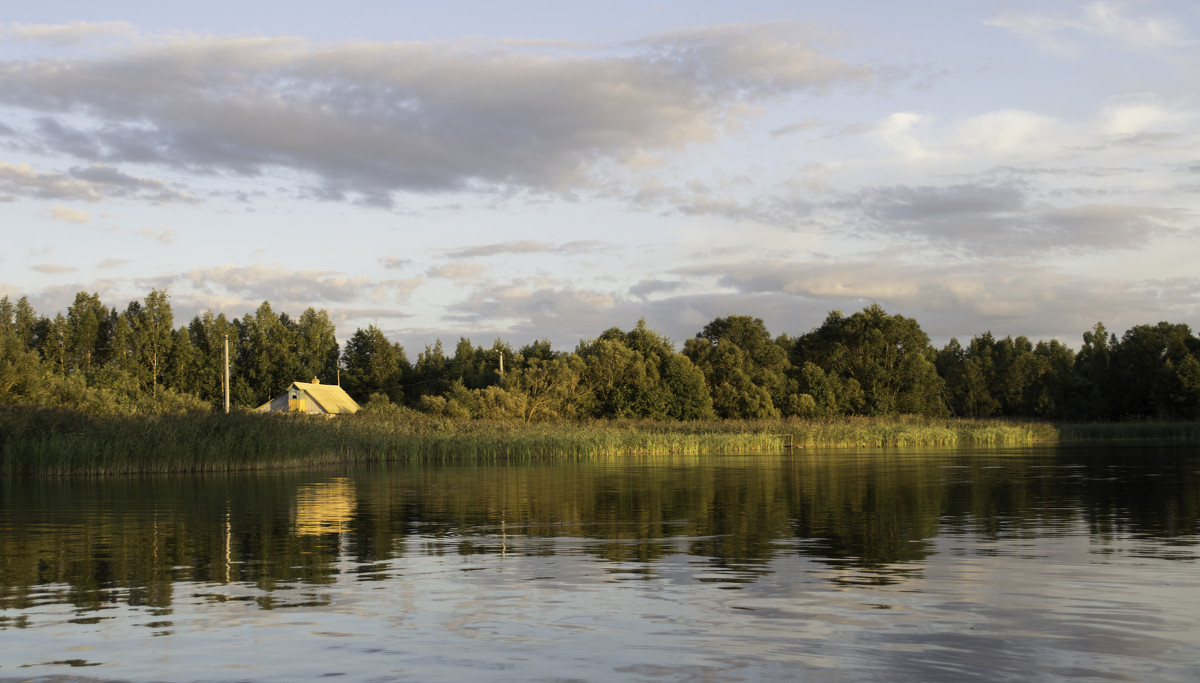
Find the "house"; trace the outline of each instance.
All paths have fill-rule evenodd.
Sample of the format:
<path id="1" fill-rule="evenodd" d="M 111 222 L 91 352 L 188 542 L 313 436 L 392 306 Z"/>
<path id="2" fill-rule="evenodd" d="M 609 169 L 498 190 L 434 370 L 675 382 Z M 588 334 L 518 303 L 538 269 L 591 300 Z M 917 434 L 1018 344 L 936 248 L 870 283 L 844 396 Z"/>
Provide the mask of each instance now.
<path id="1" fill-rule="evenodd" d="M 358 412 L 360 407 L 340 386 L 321 384 L 317 378 L 310 383 L 294 382 L 286 392 L 257 408 L 261 412 L 295 412 L 330 415 Z"/>

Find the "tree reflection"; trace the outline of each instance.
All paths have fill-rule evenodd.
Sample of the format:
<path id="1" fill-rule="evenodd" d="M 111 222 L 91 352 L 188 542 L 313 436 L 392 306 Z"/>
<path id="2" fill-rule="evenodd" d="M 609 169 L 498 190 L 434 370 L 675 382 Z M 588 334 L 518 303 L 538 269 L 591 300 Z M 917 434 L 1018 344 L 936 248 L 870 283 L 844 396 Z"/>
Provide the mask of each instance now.
<path id="1" fill-rule="evenodd" d="M 268 475 L 81 480 L 7 479 L 0 482 L 0 608 L 18 610 L 48 602 L 73 604 L 82 620 L 114 604 L 147 607 L 164 616 L 184 583 L 189 596 L 215 600 L 250 599 L 264 609 L 329 603 L 316 587 L 331 584 L 344 572 L 360 580 L 391 580 L 394 566 L 410 554 L 470 557 L 584 555 L 613 564 L 614 570 L 653 578 L 656 564 L 675 554 L 693 556 L 712 569 L 695 580 L 751 581 L 772 571 L 772 560 L 786 553 L 798 553 L 831 566 L 830 581 L 889 584 L 921 571 L 938 535 L 972 534 L 985 538 L 1045 534 L 1078 523 L 1098 538 L 1131 533 L 1161 542 L 1194 545 L 1200 512 L 1200 476 L 1197 459 L 1178 450 L 1018 452 L 832 452 L 789 455 L 554 463 L 395 466 L 330 473 L 277 473 Z M 4 615 L 0 628 L 21 628 L 21 618 Z"/>

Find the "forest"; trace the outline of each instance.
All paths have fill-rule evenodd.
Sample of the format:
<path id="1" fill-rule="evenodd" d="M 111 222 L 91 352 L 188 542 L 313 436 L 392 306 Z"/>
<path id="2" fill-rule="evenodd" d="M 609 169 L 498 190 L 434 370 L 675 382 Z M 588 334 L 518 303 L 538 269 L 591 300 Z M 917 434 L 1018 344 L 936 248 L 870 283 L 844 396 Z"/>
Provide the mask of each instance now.
<path id="1" fill-rule="evenodd" d="M 251 410 L 279 394 L 293 381 L 339 382 L 368 412 L 384 414 L 414 411 L 451 418 L 523 421 L 630 418 L 671 421 L 845 416 L 1022 417 L 1078 421 L 1145 419 L 1192 419 L 1200 417 L 1200 340 L 1185 323 L 1138 324 L 1118 336 L 1099 323 L 1084 333 L 1078 351 L 1056 340 L 1034 342 L 1023 336 L 997 338 L 989 331 L 936 349 L 916 320 L 887 312 L 876 303 L 850 315 L 832 310 L 820 325 L 799 336 L 771 335 L 762 319 L 738 315 L 715 318 L 677 349 L 672 341 L 640 321 L 631 329 L 610 328 L 564 353 L 543 338 L 517 348 L 499 338 L 486 348 L 461 337 L 450 353 L 439 340 L 410 356 L 375 326 L 356 329 L 340 346 L 329 313 L 309 307 L 297 317 L 274 311 L 268 301 L 238 319 L 209 311 L 177 326 L 167 292 L 154 290 L 123 308 L 109 307 L 95 293 L 79 292 L 65 314 L 39 315 L 24 296 L 15 302 L 0 297 L 0 404 L 67 408 L 95 416 L 176 414 L 211 411 L 223 406 L 223 355 L 228 338 L 232 405 Z"/>

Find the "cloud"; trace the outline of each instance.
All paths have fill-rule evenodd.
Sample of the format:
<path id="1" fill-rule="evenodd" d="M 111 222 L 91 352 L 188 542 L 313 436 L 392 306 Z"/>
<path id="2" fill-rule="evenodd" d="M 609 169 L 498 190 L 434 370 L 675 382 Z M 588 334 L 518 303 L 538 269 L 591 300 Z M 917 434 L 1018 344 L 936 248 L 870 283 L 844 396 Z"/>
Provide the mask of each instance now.
<path id="1" fill-rule="evenodd" d="M 876 234 L 921 238 L 928 246 L 938 250 L 985 256 L 1039 255 L 1049 252 L 1074 253 L 1133 248 L 1144 244 L 1153 238 L 1176 233 L 1195 218 L 1193 212 L 1181 209 L 1113 204 L 1086 204 L 1070 206 L 1053 206 L 1031 199 L 1028 190 L 1017 184 L 968 183 L 950 186 L 897 186 L 865 188 L 842 200 L 838 204 L 850 219 L 861 218 L 861 228 Z"/>
<path id="2" fill-rule="evenodd" d="M 85 224 L 91 221 L 91 215 L 86 211 L 71 208 L 59 205 L 56 205 L 50 209 L 50 215 L 53 220 L 67 222 Z"/>
<path id="3" fill-rule="evenodd" d="M 97 164 L 87 167 L 72 167 L 68 172 L 71 177 L 88 182 L 107 196 L 114 197 L 135 197 L 157 204 L 184 203 L 195 203 L 200 201 L 191 194 L 174 190 L 163 180 L 128 175 L 110 166 Z"/>
<path id="4" fill-rule="evenodd" d="M 1084 49 L 1079 39 L 1085 37 L 1106 39 L 1133 51 L 1155 51 L 1189 44 L 1182 24 L 1173 18 L 1164 16 L 1132 16 L 1128 11 L 1130 2 L 1099 1 L 1083 5 L 1081 13 L 1073 15 L 1015 11 L 1005 12 L 987 21 L 991 25 L 1010 30 L 1030 40 L 1044 51 L 1069 57 L 1081 57 Z"/>
<path id="5" fill-rule="evenodd" d="M 67 173 L 49 172 L 39 172 L 29 163 L 11 164 L 0 160 L 0 199 L 22 197 L 95 203 L 114 198 L 136 198 L 162 204 L 178 202 L 192 203 L 198 200 L 190 195 L 171 189 L 163 181 L 126 175 L 110 167 L 99 165 L 87 167 L 73 167 Z"/>
<path id="6" fill-rule="evenodd" d="M 444 278 L 458 283 L 462 283 L 477 279 L 485 272 L 486 268 L 481 264 L 469 262 L 453 262 L 430 268 L 426 273 L 431 277 Z"/>
<path id="7" fill-rule="evenodd" d="M 474 245 L 447 250 L 445 255 L 455 258 L 474 258 L 494 256 L 504 254 L 529 254 L 540 253 L 560 255 L 569 255 L 599 251 L 607 247 L 604 242 L 593 240 L 580 240 L 557 244 L 553 243 L 530 240 L 517 240 L 497 243 Z"/>
<path id="8" fill-rule="evenodd" d="M 134 262 L 128 259 L 114 258 L 106 258 L 97 265 L 97 269 L 104 270 L 113 268 Z"/>
<path id="9" fill-rule="evenodd" d="M 0 198 L 14 198 L 18 196 L 30 196 L 41 199 L 69 200 L 93 202 L 100 201 L 101 195 L 90 183 L 72 178 L 63 174 L 51 173 L 38 173 L 29 163 L 11 164 L 0 160 Z"/>
<path id="10" fill-rule="evenodd" d="M 198 174 L 223 172 L 255 177 L 281 168 L 308 175 L 318 196 L 388 206 L 394 192 L 495 191 L 513 189 L 555 193 L 593 186 L 601 170 L 710 141 L 751 114 L 751 105 L 781 96 L 870 82 L 873 71 L 820 53 L 799 25 L 781 23 L 721 26 L 665 33 L 630 43 L 582 47 L 525 47 L 515 43 L 483 41 L 313 44 L 296 38 L 181 36 L 130 37 L 123 46 L 89 57 L 0 62 L 0 103 L 41 117 L 30 139 L 54 151 L 101 164 L 142 163 Z M 91 28 L 74 24 L 69 27 L 21 27 L 23 36 L 84 36 Z M 94 32 L 119 36 L 121 27 L 97 27 Z"/>
<path id="11" fill-rule="evenodd" d="M 269 301 L 289 309 L 331 304 L 352 305 L 363 300 L 390 304 L 405 303 L 414 290 L 426 282 L 423 278 L 391 279 L 376 280 L 365 277 L 348 277 L 337 271 L 315 270 L 293 270 L 277 265 L 260 265 L 240 266 L 229 264 L 222 266 L 194 269 L 179 275 L 173 275 L 147 280 L 142 283 L 147 288 L 154 287 L 189 290 L 208 300 L 228 300 L 259 303 Z"/>
<path id="12" fill-rule="evenodd" d="M 166 244 L 172 244 L 177 241 L 177 237 L 174 231 L 169 228 L 163 227 L 156 230 L 143 227 L 138 232 L 138 234 Z"/>
<path id="13" fill-rule="evenodd" d="M 827 125 L 827 122 L 817 119 L 806 119 L 799 122 L 786 125 L 773 130 L 770 133 L 772 137 L 780 137 Z"/>
<path id="14" fill-rule="evenodd" d="M 378 259 L 379 264 L 386 269 L 399 270 L 409 265 L 413 262 L 411 259 L 402 258 L 389 255 Z"/>
<path id="15" fill-rule="evenodd" d="M 103 39 L 133 40 L 140 34 L 132 24 L 122 21 L 107 21 L 105 22 L 77 22 L 59 25 L 35 25 L 11 23 L 0 26 L 0 37 L 11 39 L 62 46 L 76 46 Z"/>
<path id="16" fill-rule="evenodd" d="M 1057 338 L 1071 342 L 1100 319 L 1115 330 L 1152 320 L 1190 319 L 1200 312 L 1200 278 L 1176 279 L 1168 282 L 1140 281 L 1073 276 L 1050 269 L 999 262 L 976 264 L 911 264 L 890 260 L 867 260 L 844 262 L 763 261 L 758 260 L 705 264 L 674 269 L 674 273 L 686 278 L 709 278 L 745 297 L 764 297 L 771 305 L 751 304 L 741 312 L 762 317 L 792 334 L 803 333 L 812 328 L 796 325 L 794 311 L 844 310 L 847 314 L 875 301 L 891 312 L 915 317 L 932 337 L 944 341 L 953 336 L 965 338 L 990 329 L 1000 334 L 1024 334 L 1034 338 Z M 671 306 L 671 298 L 655 303 Z"/>
<path id="17" fill-rule="evenodd" d="M 31 267 L 32 270 L 43 274 L 54 275 L 74 272 L 78 270 L 76 267 L 56 264 L 39 264 Z"/>
<path id="18" fill-rule="evenodd" d="M 447 255 L 453 258 L 473 258 L 490 256 L 509 253 L 517 253 L 515 254 L 546 252 L 554 247 L 553 243 L 535 241 L 531 240 L 520 240 L 499 243 L 475 245 L 448 250 Z"/>
<path id="19" fill-rule="evenodd" d="M 644 300 L 655 294 L 665 293 L 675 291 L 682 287 L 685 284 L 677 281 L 669 281 L 654 279 L 643 279 L 629 289 L 629 294 Z"/>

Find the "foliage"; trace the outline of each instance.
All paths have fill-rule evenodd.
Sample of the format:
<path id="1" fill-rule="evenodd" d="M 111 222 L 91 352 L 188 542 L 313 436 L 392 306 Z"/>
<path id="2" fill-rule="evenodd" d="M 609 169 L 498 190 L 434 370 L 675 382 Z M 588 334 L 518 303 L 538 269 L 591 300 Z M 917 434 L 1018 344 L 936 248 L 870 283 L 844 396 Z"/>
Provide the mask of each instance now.
<path id="1" fill-rule="evenodd" d="M 715 318 L 677 351 L 671 341 L 641 320 L 629 331 L 614 327 L 564 353 L 542 338 L 516 349 L 500 338 L 483 348 L 462 337 L 449 357 L 440 339 L 426 346 L 411 366 L 404 349 L 373 324 L 356 330 L 341 348 L 329 313 L 309 307 L 296 319 L 265 302 L 239 319 L 207 311 L 176 328 L 168 293 L 155 289 L 122 309 L 106 306 L 95 293 L 79 292 L 64 314 L 39 316 L 26 299 L 0 298 L 0 404 L 74 408 L 88 415 L 162 415 L 223 406 L 226 339 L 229 345 L 230 395 L 234 407 L 252 408 L 268 401 L 296 380 L 339 383 L 372 414 L 424 414 L 437 419 L 499 421 L 525 424 L 580 419 L 727 420 L 905 415 L 1093 420 L 1194 419 L 1200 415 L 1200 341 L 1185 324 L 1163 322 L 1134 326 L 1119 337 L 1100 323 L 1084 333 L 1078 353 L 1058 340 L 1034 342 L 1023 336 L 996 337 L 989 331 L 935 350 L 917 321 L 888 313 L 875 303 L 848 317 L 835 310 L 806 335 L 771 337 L 762 319 L 737 315 Z"/>
<path id="2" fill-rule="evenodd" d="M 838 405 L 849 412 L 871 415 L 907 414 L 940 415 L 946 411 L 942 398 L 943 382 L 934 363 L 936 355 L 925 334 L 915 320 L 898 315 L 889 315 L 876 303 L 846 318 L 838 311 L 831 312 L 821 327 L 797 339 L 792 348 L 792 364 L 803 368 L 805 363 L 812 363 L 823 370 L 826 377 L 832 375 L 836 381 L 827 392 L 806 382 L 801 373 L 801 391 L 814 395 L 827 393 L 839 399 Z"/>

